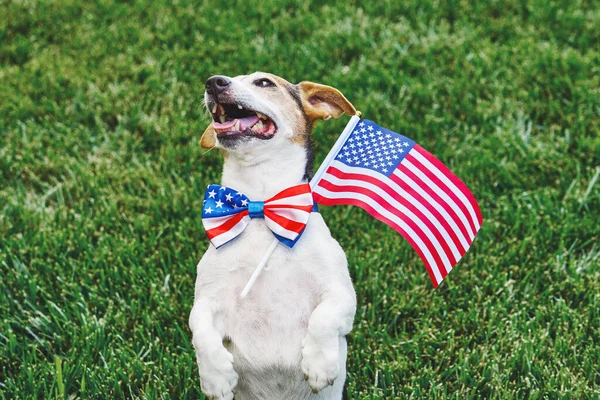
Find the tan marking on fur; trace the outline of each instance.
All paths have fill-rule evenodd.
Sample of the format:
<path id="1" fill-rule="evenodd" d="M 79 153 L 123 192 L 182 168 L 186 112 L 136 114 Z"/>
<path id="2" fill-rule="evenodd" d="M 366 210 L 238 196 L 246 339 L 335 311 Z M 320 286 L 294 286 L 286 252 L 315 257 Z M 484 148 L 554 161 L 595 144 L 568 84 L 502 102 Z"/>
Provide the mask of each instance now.
<path id="1" fill-rule="evenodd" d="M 305 127 L 306 123 L 303 117 L 302 122 L 301 122 L 296 126 L 295 130 L 294 135 L 292 138 L 292 142 L 296 144 L 306 145 L 307 141 L 310 140 L 310 133 L 308 129 Z M 312 131 L 312 126 L 310 130 Z"/>
<path id="2" fill-rule="evenodd" d="M 209 149 L 213 148 L 216 144 L 216 134 L 213 128 L 212 121 L 208 127 L 207 127 L 202 136 L 200 142 L 201 147 L 206 148 L 204 149 Z"/>
<path id="3" fill-rule="evenodd" d="M 310 134 L 312 130 L 312 126 L 308 127 L 307 128 L 306 113 L 304 109 L 299 107 L 297 102 L 289 92 L 291 90 L 296 90 L 293 84 L 282 78 L 275 75 L 270 74 L 270 76 L 279 86 L 283 87 L 288 101 L 291 101 L 292 106 L 299 111 L 294 126 L 294 133 L 292 138 L 292 142 L 297 144 L 306 145 L 308 140 L 310 140 Z"/>
<path id="4" fill-rule="evenodd" d="M 344 96 L 340 91 L 332 87 L 311 82 L 304 81 L 298 84 L 305 111 L 311 120 L 321 119 L 326 120 L 332 118 L 337 118 L 344 113 L 351 115 L 356 115 L 356 109 Z"/>

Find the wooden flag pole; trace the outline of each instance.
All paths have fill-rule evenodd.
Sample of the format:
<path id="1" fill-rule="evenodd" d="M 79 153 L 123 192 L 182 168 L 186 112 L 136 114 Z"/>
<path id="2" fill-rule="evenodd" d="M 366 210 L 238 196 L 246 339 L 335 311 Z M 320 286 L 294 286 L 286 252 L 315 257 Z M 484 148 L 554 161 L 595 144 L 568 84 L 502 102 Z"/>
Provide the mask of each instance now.
<path id="1" fill-rule="evenodd" d="M 341 134 L 338 138 L 330 151 L 309 183 L 312 190 L 318 183 L 328 167 L 331 163 L 349 136 L 360 119 L 361 114 L 358 110 L 355 115 L 353 115 Z M 272 254 L 279 243 L 278 239 L 274 238 L 244 288 L 239 297 L 242 299 L 246 296 L 260 274 Z"/>

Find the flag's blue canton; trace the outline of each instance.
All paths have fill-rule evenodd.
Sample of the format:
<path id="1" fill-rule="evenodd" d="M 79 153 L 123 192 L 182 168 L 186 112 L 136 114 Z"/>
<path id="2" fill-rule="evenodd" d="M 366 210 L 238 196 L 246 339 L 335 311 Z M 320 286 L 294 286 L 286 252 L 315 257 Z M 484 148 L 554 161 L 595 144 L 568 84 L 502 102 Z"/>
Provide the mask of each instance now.
<path id="1" fill-rule="evenodd" d="M 336 160 L 353 167 L 358 167 L 367 168 L 383 174 L 387 176 L 391 175 L 408 153 L 415 146 L 415 142 L 399 134 L 381 127 L 369 120 L 361 119 L 336 156 Z"/>
<path id="2" fill-rule="evenodd" d="M 205 196 L 202 213 L 203 218 L 219 217 L 235 213 L 240 210 L 236 208 L 247 207 L 250 202 L 247 196 L 224 186 L 223 186 L 213 184 L 208 186 Z"/>

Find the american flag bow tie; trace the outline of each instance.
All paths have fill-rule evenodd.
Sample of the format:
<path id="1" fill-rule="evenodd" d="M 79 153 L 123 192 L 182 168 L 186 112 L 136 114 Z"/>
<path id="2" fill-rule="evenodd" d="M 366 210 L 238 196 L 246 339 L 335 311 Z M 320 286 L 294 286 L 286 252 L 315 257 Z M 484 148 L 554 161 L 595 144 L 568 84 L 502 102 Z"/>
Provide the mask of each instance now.
<path id="1" fill-rule="evenodd" d="M 241 234 L 252 218 L 264 218 L 266 225 L 278 240 L 288 246 L 293 247 L 303 232 L 310 216 L 314 204 L 309 184 L 305 183 L 285 189 L 276 195 L 265 201 L 250 201 L 247 196 L 228 187 L 217 185 L 209 185 L 205 193 L 202 215 L 202 222 L 211 243 L 218 248 Z"/>

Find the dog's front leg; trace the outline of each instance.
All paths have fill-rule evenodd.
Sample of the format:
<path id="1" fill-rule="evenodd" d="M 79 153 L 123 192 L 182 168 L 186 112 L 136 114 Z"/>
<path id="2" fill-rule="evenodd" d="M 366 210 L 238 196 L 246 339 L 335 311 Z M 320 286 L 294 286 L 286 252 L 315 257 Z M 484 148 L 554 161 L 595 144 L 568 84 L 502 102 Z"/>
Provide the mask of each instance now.
<path id="1" fill-rule="evenodd" d="M 356 307 L 356 299 L 353 290 L 340 286 L 329 288 L 322 296 L 320 302 L 314 310 L 309 320 L 307 333 L 302 343 L 302 369 L 307 380 L 314 393 L 317 393 L 329 385 L 333 385 L 340 372 L 340 350 L 339 345 L 340 337 L 347 335 L 351 331 Z"/>
<path id="2" fill-rule="evenodd" d="M 214 321 L 214 309 L 210 301 L 198 300 L 195 303 L 190 314 L 189 325 L 193 335 L 193 344 L 195 349 L 201 384 L 202 392 L 211 399 L 226 400 L 232 400 L 234 397 L 234 391 L 238 380 L 238 376 L 233 367 L 233 357 L 231 353 L 225 349 L 222 342 L 223 337 L 215 326 Z"/>

